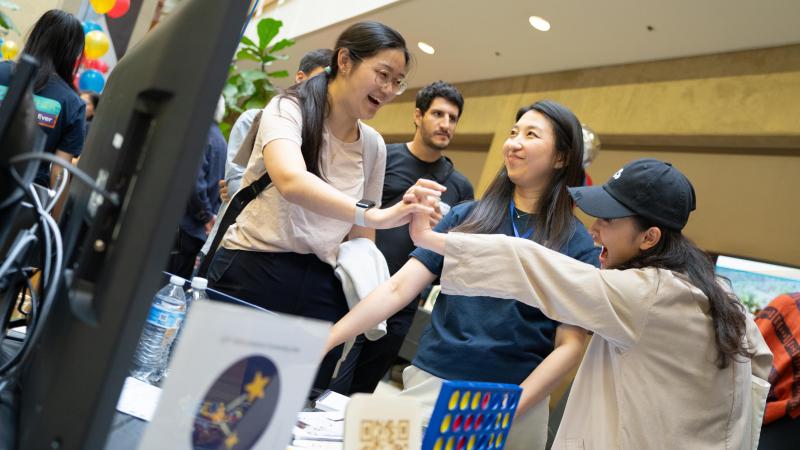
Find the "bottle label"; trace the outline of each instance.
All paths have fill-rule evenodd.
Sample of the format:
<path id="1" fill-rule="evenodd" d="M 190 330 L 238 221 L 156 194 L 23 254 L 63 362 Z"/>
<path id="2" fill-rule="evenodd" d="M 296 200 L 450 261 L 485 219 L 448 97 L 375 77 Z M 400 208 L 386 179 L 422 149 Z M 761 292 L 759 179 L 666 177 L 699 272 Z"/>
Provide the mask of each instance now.
<path id="1" fill-rule="evenodd" d="M 165 328 L 178 328 L 183 318 L 183 313 L 179 311 L 171 311 L 154 304 L 151 308 L 148 316 L 147 321 L 154 325 Z"/>

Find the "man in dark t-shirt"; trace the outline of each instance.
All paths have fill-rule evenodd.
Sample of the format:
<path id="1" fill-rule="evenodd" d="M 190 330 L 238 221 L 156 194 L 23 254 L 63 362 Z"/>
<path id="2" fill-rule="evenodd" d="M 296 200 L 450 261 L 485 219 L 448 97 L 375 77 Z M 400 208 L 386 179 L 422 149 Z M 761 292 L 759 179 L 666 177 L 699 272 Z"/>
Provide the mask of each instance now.
<path id="1" fill-rule="evenodd" d="M 421 89 L 416 98 L 416 108 L 414 112 L 415 136 L 411 142 L 387 145 L 387 158 L 382 203 L 383 207 L 389 207 L 400 201 L 408 188 L 421 178 L 431 179 L 445 186 L 447 190 L 442 194 L 440 212 L 444 215 L 450 207 L 474 198 L 473 187 L 465 176 L 456 170 L 451 160 L 441 153 L 449 146 L 463 109 L 463 97 L 453 85 L 442 81 L 437 81 Z M 348 394 L 358 392 L 371 393 L 395 360 L 420 302 L 414 301 L 387 321 L 387 335 L 376 341 L 369 341 L 360 335 L 331 387 L 339 392 Z M 394 274 L 407 262 L 409 255 L 415 248 L 406 226 L 376 231 L 376 244 L 386 258 L 390 273 Z"/>

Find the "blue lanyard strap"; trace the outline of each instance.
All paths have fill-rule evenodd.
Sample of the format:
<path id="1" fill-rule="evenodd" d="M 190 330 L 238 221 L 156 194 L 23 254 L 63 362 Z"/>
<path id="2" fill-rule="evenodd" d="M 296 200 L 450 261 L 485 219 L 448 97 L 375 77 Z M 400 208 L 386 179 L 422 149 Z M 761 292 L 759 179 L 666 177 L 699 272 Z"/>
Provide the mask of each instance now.
<path id="1" fill-rule="evenodd" d="M 530 239 L 533 233 L 533 229 L 532 227 L 526 232 L 521 236 L 520 235 L 515 222 L 515 215 L 516 209 L 514 204 L 513 199 L 509 202 L 509 210 L 511 222 L 513 230 L 515 237 L 520 237 L 524 239 Z"/>

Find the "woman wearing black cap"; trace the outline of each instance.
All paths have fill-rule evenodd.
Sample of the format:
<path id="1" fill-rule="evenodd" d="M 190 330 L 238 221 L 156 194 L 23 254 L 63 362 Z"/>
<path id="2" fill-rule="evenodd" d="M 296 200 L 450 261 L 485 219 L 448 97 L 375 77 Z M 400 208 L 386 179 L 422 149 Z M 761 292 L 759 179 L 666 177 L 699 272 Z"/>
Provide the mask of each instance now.
<path id="1" fill-rule="evenodd" d="M 767 391 L 771 353 L 737 298 L 718 285 L 710 259 L 680 232 L 695 206 L 695 193 L 689 180 L 670 164 L 645 158 L 625 165 L 604 186 L 570 188 L 570 193 L 583 212 L 598 218 L 589 231 L 602 247 L 600 270 L 528 241 L 497 235 L 440 234 L 432 231 L 425 216 L 415 217 L 410 231 L 417 245 L 445 255 L 442 277 L 442 293 L 513 298 L 536 307 L 552 319 L 595 332 L 575 380 L 553 448 L 598 449 L 686 448 L 691 449 L 747 449 L 756 448 Z"/>

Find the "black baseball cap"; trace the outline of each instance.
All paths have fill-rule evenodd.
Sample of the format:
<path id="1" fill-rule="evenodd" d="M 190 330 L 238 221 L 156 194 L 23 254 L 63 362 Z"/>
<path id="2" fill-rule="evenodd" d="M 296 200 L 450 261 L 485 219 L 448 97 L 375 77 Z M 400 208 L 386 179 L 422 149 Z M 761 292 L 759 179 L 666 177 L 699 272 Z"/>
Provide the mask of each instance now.
<path id="1" fill-rule="evenodd" d="M 696 209 L 696 199 L 693 186 L 683 174 L 669 163 L 653 159 L 639 159 L 629 163 L 619 170 L 602 186 L 571 187 L 567 188 L 579 208 L 589 215 L 601 218 L 618 218 L 638 215 L 650 220 L 657 225 L 680 231 L 687 223 L 690 212 Z"/>

